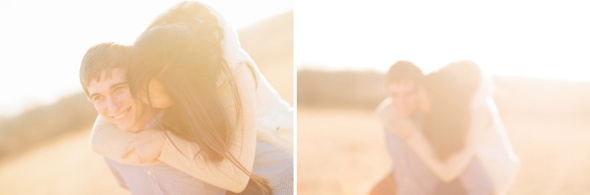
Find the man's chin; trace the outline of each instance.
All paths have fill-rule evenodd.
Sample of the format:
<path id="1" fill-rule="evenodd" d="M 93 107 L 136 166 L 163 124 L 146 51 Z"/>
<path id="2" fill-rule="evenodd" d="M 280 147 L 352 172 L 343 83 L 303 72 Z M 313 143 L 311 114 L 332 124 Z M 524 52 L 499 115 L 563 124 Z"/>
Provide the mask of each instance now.
<path id="1" fill-rule="evenodd" d="M 122 123 L 112 122 L 112 124 L 114 124 L 117 128 L 118 129 L 124 131 L 133 131 L 131 130 L 132 128 L 130 125 Z"/>
<path id="2" fill-rule="evenodd" d="M 118 125 L 116 125 L 118 129 L 129 132 L 134 132 L 132 133 L 138 132 L 142 130 L 141 128 L 136 128 L 130 125 L 122 124 Z"/>
<path id="3" fill-rule="evenodd" d="M 403 112 L 399 114 L 401 115 L 400 116 L 408 118 L 412 116 L 413 114 L 413 112 Z"/>
<path id="4" fill-rule="evenodd" d="M 129 131 L 129 127 L 122 125 L 114 125 L 120 130 L 125 131 Z"/>
<path id="5" fill-rule="evenodd" d="M 129 129 L 125 131 L 128 131 L 134 133 L 141 131 L 143 129 L 136 128 L 138 129 L 132 128 Z"/>
<path id="6" fill-rule="evenodd" d="M 114 120 L 109 121 L 112 122 L 110 123 L 116 126 L 119 130 L 133 132 L 140 131 L 134 129 L 134 125 L 129 122 L 127 122 L 129 121 L 124 119 L 120 121 Z"/>

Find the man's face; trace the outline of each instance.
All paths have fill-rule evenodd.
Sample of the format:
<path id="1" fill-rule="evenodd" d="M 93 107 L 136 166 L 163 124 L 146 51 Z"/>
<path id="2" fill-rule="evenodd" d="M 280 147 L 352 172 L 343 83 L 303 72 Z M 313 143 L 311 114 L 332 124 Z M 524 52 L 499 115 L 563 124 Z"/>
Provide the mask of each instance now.
<path id="1" fill-rule="evenodd" d="M 112 70 L 110 78 L 105 78 L 105 73 L 103 72 L 100 77 L 100 82 L 95 79 L 90 82 L 87 88 L 90 100 L 99 114 L 112 124 L 116 125 L 120 130 L 131 130 L 135 131 L 143 129 L 143 125 L 148 121 L 148 114 L 144 110 L 144 105 L 138 100 L 133 97 L 130 92 L 124 69 L 116 68 Z"/>
<path id="2" fill-rule="evenodd" d="M 393 108 L 403 117 L 410 117 L 416 112 L 419 105 L 419 99 L 418 88 L 415 82 L 406 81 L 397 82 L 391 83 L 388 87 L 388 92 L 391 99 Z"/>

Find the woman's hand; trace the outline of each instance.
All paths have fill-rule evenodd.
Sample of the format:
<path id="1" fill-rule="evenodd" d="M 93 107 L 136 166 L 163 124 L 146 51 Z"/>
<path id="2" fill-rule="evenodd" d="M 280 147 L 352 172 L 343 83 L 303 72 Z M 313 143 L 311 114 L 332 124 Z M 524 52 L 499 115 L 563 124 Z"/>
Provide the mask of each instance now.
<path id="1" fill-rule="evenodd" d="M 406 140 L 412 137 L 417 131 L 417 127 L 414 123 L 411 118 L 401 116 L 395 112 L 394 108 L 390 105 L 385 107 L 379 112 L 379 116 L 381 120 L 384 124 L 387 129 L 395 135 L 402 139 Z"/>
<path id="2" fill-rule="evenodd" d="M 141 163 L 155 163 L 159 162 L 158 158 L 162 151 L 165 140 L 164 136 L 164 132 L 160 130 L 151 129 L 148 129 L 137 132 L 134 135 L 136 139 L 132 142 L 125 152 L 121 158 L 124 158 L 132 153 L 137 153 L 141 160 Z"/>
<path id="3" fill-rule="evenodd" d="M 414 123 L 410 119 L 406 118 L 398 118 L 388 121 L 389 124 L 387 126 L 389 130 L 390 131 L 400 138 L 406 140 L 412 137 L 416 132 L 416 127 Z"/>

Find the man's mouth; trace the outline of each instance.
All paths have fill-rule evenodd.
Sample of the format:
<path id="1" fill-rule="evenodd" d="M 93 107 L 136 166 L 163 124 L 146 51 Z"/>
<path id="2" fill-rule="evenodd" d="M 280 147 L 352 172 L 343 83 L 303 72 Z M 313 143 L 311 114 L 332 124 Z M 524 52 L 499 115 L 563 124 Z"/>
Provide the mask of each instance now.
<path id="1" fill-rule="evenodd" d="M 127 109 L 121 113 L 120 114 L 111 116 L 113 119 L 118 120 L 126 116 L 129 112 L 129 110 L 132 108 L 129 108 Z"/>

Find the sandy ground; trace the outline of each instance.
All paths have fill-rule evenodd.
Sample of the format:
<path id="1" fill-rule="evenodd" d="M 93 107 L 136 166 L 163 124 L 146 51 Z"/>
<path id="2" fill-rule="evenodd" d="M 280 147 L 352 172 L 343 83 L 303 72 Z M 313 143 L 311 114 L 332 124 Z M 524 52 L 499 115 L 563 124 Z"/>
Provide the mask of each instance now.
<path id="1" fill-rule="evenodd" d="M 380 125 L 371 110 L 363 111 L 339 109 L 316 109 L 298 107 L 298 194 L 366 194 L 374 183 L 389 171 L 388 167 L 390 162 L 386 155 L 385 142 Z M 508 194 L 590 194 L 590 123 L 580 117 L 545 118 L 531 117 L 508 117 L 504 116 L 503 120 L 514 149 L 521 161 L 521 166 L 515 183 Z"/>
<path id="2" fill-rule="evenodd" d="M 28 194 L 66 195 L 95 194 L 107 194 L 111 195 L 124 194 L 130 194 L 125 190 L 120 188 L 111 173 L 102 157 L 90 150 L 89 139 L 90 129 L 87 130 L 79 131 L 68 134 L 48 142 L 40 144 L 34 148 L 28 150 L 20 155 L 0 161 L 0 194 L 9 194 L 13 195 Z"/>

